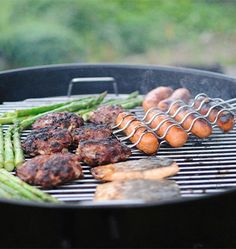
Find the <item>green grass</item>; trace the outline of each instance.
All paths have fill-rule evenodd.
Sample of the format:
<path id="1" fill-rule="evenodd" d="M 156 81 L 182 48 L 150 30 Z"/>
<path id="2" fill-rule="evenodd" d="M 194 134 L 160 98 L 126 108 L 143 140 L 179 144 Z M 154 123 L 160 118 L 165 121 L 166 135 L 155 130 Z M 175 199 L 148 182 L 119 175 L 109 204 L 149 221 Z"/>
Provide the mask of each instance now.
<path id="1" fill-rule="evenodd" d="M 203 33 L 216 34 L 223 36 L 230 36 L 235 30 L 236 17 L 235 13 L 236 1 L 198 0 L 0 0 L 0 53 L 6 62 L 6 67 L 17 67 L 42 64 L 91 61 L 116 61 L 126 57 L 138 54 L 144 54 L 156 49 L 171 47 L 183 42 L 195 42 Z"/>

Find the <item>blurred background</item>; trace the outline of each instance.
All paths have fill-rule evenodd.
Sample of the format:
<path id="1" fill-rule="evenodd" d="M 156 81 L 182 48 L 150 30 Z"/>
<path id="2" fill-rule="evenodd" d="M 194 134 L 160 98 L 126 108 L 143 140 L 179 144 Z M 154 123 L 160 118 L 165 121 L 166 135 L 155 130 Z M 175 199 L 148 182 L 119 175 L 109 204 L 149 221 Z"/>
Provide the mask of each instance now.
<path id="1" fill-rule="evenodd" d="M 151 64 L 182 66 L 206 69 L 225 73 L 236 77 L 236 0 L 0 0 L 0 70 L 48 64 L 69 63 L 118 63 Z"/>

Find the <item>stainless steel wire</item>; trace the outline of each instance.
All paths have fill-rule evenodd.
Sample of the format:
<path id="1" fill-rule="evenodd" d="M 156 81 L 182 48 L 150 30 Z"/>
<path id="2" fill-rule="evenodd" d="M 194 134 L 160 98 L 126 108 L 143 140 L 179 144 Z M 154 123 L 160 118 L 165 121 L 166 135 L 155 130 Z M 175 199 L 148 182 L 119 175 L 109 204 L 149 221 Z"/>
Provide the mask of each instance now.
<path id="1" fill-rule="evenodd" d="M 233 106 L 228 103 L 233 101 L 225 101 L 220 98 L 211 98 L 204 93 L 199 93 L 193 100 L 191 104 L 187 104 L 181 100 L 173 101 L 166 112 L 161 112 L 158 108 L 154 107 L 149 109 L 140 120 L 145 125 L 150 126 L 154 120 L 161 116 L 166 117 L 160 122 L 159 122 L 157 126 L 151 129 L 152 131 L 157 133 L 157 136 L 161 144 L 166 143 L 165 138 L 171 128 L 175 126 L 182 127 L 190 135 L 195 123 L 199 120 L 203 120 L 207 123 L 209 123 L 213 128 L 217 126 L 217 122 L 219 118 L 222 113 L 227 112 L 234 116 L 234 113 L 230 110 L 234 110 Z M 124 127 L 114 131 L 115 134 L 122 132 L 129 127 L 129 125 L 134 121 L 139 119 L 133 115 L 135 114 L 127 113 L 121 120 L 114 128 L 118 128 L 124 121 L 126 117 L 132 116 L 132 119 L 127 122 Z M 200 111 L 204 104 L 210 102 L 214 104 L 209 107 L 209 109 L 205 115 L 201 115 Z M 163 125 L 168 122 L 170 123 L 160 137 L 158 133 Z M 181 120 L 176 121 L 177 116 L 183 109 L 186 113 Z M 217 107 L 218 109 L 213 121 L 210 120 L 209 117 L 212 111 L 216 109 Z M 188 126 L 186 129 L 183 125 L 187 119 L 192 116 L 191 122 Z M 134 129 L 129 136 L 125 137 L 122 141 L 130 139 L 135 133 L 136 129 Z M 201 101 L 198 107 L 194 108 L 196 103 L 200 98 Z M 153 112 L 155 113 L 148 121 L 147 119 L 148 115 Z M 171 115 L 172 109 L 177 104 L 177 109 Z M 139 138 L 139 142 L 142 140 Z M 139 143 L 134 143 L 137 145 Z"/>

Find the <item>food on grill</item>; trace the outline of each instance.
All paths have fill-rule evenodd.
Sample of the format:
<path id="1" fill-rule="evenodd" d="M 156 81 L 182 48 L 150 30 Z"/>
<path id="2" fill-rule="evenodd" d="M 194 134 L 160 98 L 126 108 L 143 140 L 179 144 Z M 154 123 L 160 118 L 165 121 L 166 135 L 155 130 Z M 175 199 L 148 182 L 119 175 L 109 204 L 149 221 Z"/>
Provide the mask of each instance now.
<path id="1" fill-rule="evenodd" d="M 76 99 L 69 101 L 65 102 L 33 107 L 28 109 L 19 109 L 14 111 L 6 112 L 0 115 L 0 124 L 11 124 L 16 122 L 20 122 L 20 129 L 23 130 L 29 126 L 44 115 L 55 112 L 61 112 L 66 111 L 75 112 L 82 116 L 84 120 L 88 119 L 91 112 L 95 110 L 100 104 L 113 105 L 119 105 L 127 109 L 136 107 L 141 105 L 143 100 L 138 91 L 130 93 L 126 98 L 117 98 L 105 100 L 106 92 L 99 95 L 98 97 L 92 96 Z"/>
<path id="2" fill-rule="evenodd" d="M 80 141 L 80 142 L 76 151 L 76 153 L 79 157 L 80 160 L 86 163 L 91 166 L 95 166 L 109 163 L 113 163 L 125 160 L 131 155 L 131 151 L 129 147 L 126 146 L 120 142 L 116 139 L 110 138 L 106 138 L 108 139 L 94 140 L 86 140 Z"/>
<path id="3" fill-rule="evenodd" d="M 105 125 L 87 124 L 79 128 L 74 129 L 71 133 L 73 137 L 74 143 L 77 147 L 81 140 L 93 140 L 104 139 L 112 136 L 112 131 L 109 127 Z"/>
<path id="4" fill-rule="evenodd" d="M 82 169 L 79 161 L 77 156 L 71 153 L 58 153 L 50 155 L 41 155 L 33 158 L 24 163 L 21 167 L 17 168 L 17 176 L 27 183 L 34 185 L 39 185 L 44 188 L 48 188 L 59 185 L 68 181 L 80 178 L 83 176 Z"/>
<path id="5" fill-rule="evenodd" d="M 72 103 L 73 102 L 80 102 L 90 100 L 95 97 L 89 96 L 91 97 L 86 97 L 77 99 L 73 99 L 69 101 L 57 103 L 49 104 L 47 105 L 37 106 L 25 109 L 19 109 L 1 114 L 1 117 L 18 117 L 16 118 L 29 116 L 36 115 L 42 113 L 44 113 L 67 105 Z"/>
<path id="6" fill-rule="evenodd" d="M 202 97 L 197 99 L 194 102 L 194 107 L 200 114 L 204 115 L 208 114 L 207 117 L 208 120 L 213 123 L 214 122 L 216 121 L 216 123 L 221 130 L 225 132 L 227 132 L 233 129 L 235 121 L 234 120 L 234 114 L 227 110 L 222 110 L 224 109 L 222 106 L 218 105 L 212 100 L 211 100 L 208 98 Z M 200 106 L 200 110 L 199 108 Z"/>
<path id="7" fill-rule="evenodd" d="M 105 165 L 92 168 L 91 172 L 96 179 L 106 181 L 124 180 L 139 179 L 147 179 L 151 180 L 162 179 L 167 177 L 172 176 L 178 173 L 179 169 L 178 165 L 172 160 L 167 158 L 158 158 L 155 157 L 151 158 L 135 160 Z"/>
<path id="8" fill-rule="evenodd" d="M 133 107 L 139 106 L 142 104 L 143 98 L 140 96 L 138 91 L 137 91 L 130 93 L 126 98 L 122 98 L 108 99 L 104 100 L 102 104 L 104 107 L 104 105 L 108 106 L 117 105 L 126 109 L 135 108 Z M 94 107 L 93 107 L 82 110 L 79 110 L 77 113 L 81 115 L 85 121 L 87 121 L 89 120 L 91 115 L 96 111 L 97 107 L 98 106 Z M 1 123 L 1 118 L 0 121 Z"/>
<path id="9" fill-rule="evenodd" d="M 184 88 L 179 88 L 175 90 L 170 97 L 159 102 L 158 107 L 159 109 L 163 111 L 167 111 L 172 103 L 177 100 L 181 100 L 187 104 L 189 103 L 191 96 L 191 94 L 188 89 Z"/>
<path id="10" fill-rule="evenodd" d="M 4 140 L 4 168 L 9 171 L 13 171 L 14 167 L 15 169 L 14 160 L 14 154 L 12 140 L 11 141 L 13 127 L 11 126 L 9 126 L 9 127 L 5 133 Z"/>
<path id="11" fill-rule="evenodd" d="M 129 138 L 132 143 L 136 144 L 137 143 L 136 147 L 140 150 L 147 154 L 152 154 L 156 153 L 159 147 L 159 142 L 157 137 L 155 133 L 146 125 L 141 121 L 136 118 L 133 114 L 129 113 L 121 112 L 118 116 L 116 120 L 116 125 L 119 125 L 119 128 L 126 128 L 122 131 L 128 136 L 133 135 Z"/>
<path id="12" fill-rule="evenodd" d="M 82 117 L 74 113 L 68 112 L 59 112 L 57 113 L 52 113 L 45 115 L 42 117 L 38 119 L 32 124 L 32 128 L 35 129 L 37 129 L 47 127 L 56 127 L 65 128 L 71 131 L 72 130 L 81 126 L 84 124 Z"/>
<path id="13" fill-rule="evenodd" d="M 55 198 L 44 192 L 34 187 L 29 185 L 20 179 L 14 176 L 10 173 L 8 172 L 4 169 L 0 169 L 0 197 L 11 199 L 13 198 L 16 199 L 28 200 L 32 201 L 43 202 L 50 202 L 59 203 L 59 201 Z"/>
<path id="14" fill-rule="evenodd" d="M 46 128 L 41 128 L 34 130 L 31 131 L 31 132 L 26 138 L 23 142 L 22 145 L 24 151 L 27 155 L 34 156 L 41 154 L 50 154 L 58 152 L 63 152 L 68 151 L 69 146 L 73 143 L 73 139 L 70 132 L 66 129 L 51 127 L 44 127 Z"/>
<path id="15" fill-rule="evenodd" d="M 115 121 L 119 113 L 124 112 L 124 110 L 121 106 L 117 105 L 104 105 L 102 106 L 101 106 L 95 111 L 90 115 L 89 121 L 96 124 L 105 124 L 111 127 L 115 124 Z"/>
<path id="16" fill-rule="evenodd" d="M 0 167 L 4 167 L 5 169 L 9 171 L 13 171 L 15 167 L 17 167 L 23 163 L 24 161 L 24 156 L 21 144 L 20 135 L 18 129 L 18 127 L 9 126 L 4 135 L 3 132 L 1 125 L 0 126 Z"/>
<path id="17" fill-rule="evenodd" d="M 24 155 L 21 143 L 20 136 L 18 129 L 18 127 L 15 127 L 13 131 L 13 135 L 12 136 L 13 140 L 14 154 L 14 161 L 15 167 L 18 167 L 25 161 L 24 156 Z"/>
<path id="18" fill-rule="evenodd" d="M 141 106 L 142 102 L 143 102 L 143 98 L 140 96 L 139 95 L 139 91 L 135 91 L 131 93 L 125 98 L 118 98 L 105 100 L 103 103 L 105 105 L 118 105 L 126 109 L 130 109 L 135 107 L 137 106 Z"/>
<path id="19" fill-rule="evenodd" d="M 157 201 L 172 200 L 180 197 L 180 193 L 178 185 L 174 181 L 164 180 L 130 180 L 126 181 L 117 181 L 101 184 L 97 186 L 95 196 L 95 201 L 110 200 L 134 200 L 153 201 Z"/>
<path id="20" fill-rule="evenodd" d="M 210 136 L 212 132 L 212 127 L 206 119 L 204 118 L 194 110 L 184 104 L 178 103 L 172 104 L 169 112 L 171 116 L 174 116 L 174 118 L 177 122 L 181 123 L 181 126 L 186 130 L 191 131 L 192 134 L 200 138 L 206 138 Z"/>
<path id="21" fill-rule="evenodd" d="M 154 89 L 149 92 L 148 93 L 145 97 L 143 103 L 143 107 L 145 111 L 153 107 L 157 107 L 160 101 L 161 101 L 170 97 L 174 90 L 170 87 L 167 87 L 161 86 Z"/>
<path id="22" fill-rule="evenodd" d="M 91 98 L 87 98 L 80 101 L 76 101 L 71 103 L 55 109 L 44 113 L 41 113 L 39 114 L 25 119 L 20 122 L 20 130 L 24 130 L 26 128 L 30 126 L 38 119 L 42 117 L 47 114 L 58 112 L 65 112 L 63 111 L 72 112 L 87 109 L 98 105 L 103 101 L 106 95 L 106 92 L 101 94 L 97 97 Z M 0 121 L 1 123 L 1 118 Z"/>
<path id="23" fill-rule="evenodd" d="M 179 147 L 183 146 L 186 142 L 188 138 L 188 135 L 186 131 L 179 125 L 178 125 L 176 121 L 171 118 L 170 117 L 170 116 L 163 113 L 158 110 L 152 110 L 145 114 L 147 114 L 147 115 L 145 119 L 150 127 L 155 130 L 158 136 L 164 139 L 173 147 Z"/>

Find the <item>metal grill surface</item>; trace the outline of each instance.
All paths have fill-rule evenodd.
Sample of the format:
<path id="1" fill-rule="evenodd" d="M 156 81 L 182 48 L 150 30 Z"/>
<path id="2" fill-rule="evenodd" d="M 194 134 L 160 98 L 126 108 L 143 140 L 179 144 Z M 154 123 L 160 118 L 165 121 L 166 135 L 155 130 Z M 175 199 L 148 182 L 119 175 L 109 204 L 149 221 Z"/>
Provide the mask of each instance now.
<path id="1" fill-rule="evenodd" d="M 172 148 L 166 144 L 162 144 L 158 152 L 157 156 L 168 157 L 174 159 L 178 164 L 180 168 L 180 171 L 176 176 L 168 178 L 176 181 L 180 188 L 182 197 L 190 197 L 201 196 L 217 192 L 221 192 L 236 186 L 236 127 L 228 133 L 224 134 L 218 128 L 214 128 L 213 133 L 208 139 L 199 139 L 191 135 L 190 136 L 187 143 L 182 148 Z M 84 179 L 76 180 L 53 189 L 45 190 L 44 191 L 65 202 L 73 202 L 88 201 L 92 200 L 97 186 L 101 182 L 94 179 L 90 172 L 90 167 L 84 164 L 83 165 Z M 0 113 L 17 109 L 22 109 L 57 102 L 62 102 L 69 99 L 66 97 L 55 97 L 51 98 L 31 99 L 17 102 L 4 102 L 0 107 Z M 132 155 L 129 160 L 145 158 L 148 157 L 135 148 L 132 151 Z M 138 117 L 143 117 L 143 112 L 141 108 L 136 108 L 129 111 L 135 112 Z M 31 130 L 27 130 L 22 133 L 22 141 Z M 236 105 L 236 100 L 231 102 L 232 106 Z M 118 134 L 117 137 L 121 138 L 123 134 Z M 6 129 L 8 126 L 4 124 L 3 129 Z M 114 94 L 107 97 L 111 97 L 115 98 Z M 71 98 L 82 97 L 78 95 Z M 120 97 L 124 97 L 127 95 L 120 95 Z M 130 144 L 130 142 L 125 142 L 126 144 Z"/>

